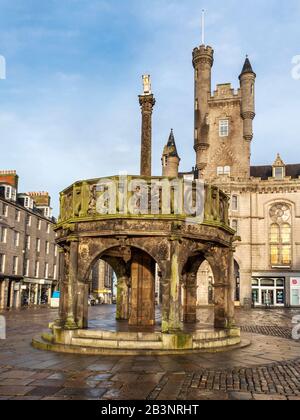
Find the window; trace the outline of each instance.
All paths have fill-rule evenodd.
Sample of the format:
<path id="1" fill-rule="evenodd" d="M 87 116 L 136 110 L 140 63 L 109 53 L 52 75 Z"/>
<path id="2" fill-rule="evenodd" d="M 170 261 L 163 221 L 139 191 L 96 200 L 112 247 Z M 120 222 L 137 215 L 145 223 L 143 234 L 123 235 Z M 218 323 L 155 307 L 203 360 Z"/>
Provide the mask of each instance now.
<path id="1" fill-rule="evenodd" d="M 13 275 L 17 275 L 18 273 L 18 257 L 14 256 L 16 257 L 13 257 Z"/>
<path id="2" fill-rule="evenodd" d="M 41 230 L 41 221 L 42 220 L 38 219 L 37 224 L 37 229 L 40 230 Z"/>
<path id="3" fill-rule="evenodd" d="M 7 241 L 7 228 L 1 227 L 0 228 L 0 243 L 6 243 Z"/>
<path id="4" fill-rule="evenodd" d="M 39 264 L 38 260 L 35 264 L 35 278 L 38 278 L 39 276 Z"/>
<path id="5" fill-rule="evenodd" d="M 50 234 L 50 223 L 48 223 L 47 226 L 47 234 Z"/>
<path id="6" fill-rule="evenodd" d="M 218 167 L 217 170 L 217 175 L 219 176 L 224 175 L 224 168 L 222 167 Z"/>
<path id="7" fill-rule="evenodd" d="M 224 169 L 224 175 L 226 175 L 230 176 L 231 170 L 232 169 L 228 166 L 225 166 Z"/>
<path id="8" fill-rule="evenodd" d="M 199 139 L 198 138 L 198 130 L 196 127 L 195 131 L 194 136 L 195 134 L 195 140 Z"/>
<path id="9" fill-rule="evenodd" d="M 26 235 L 25 246 L 26 249 L 29 250 L 31 249 L 31 237 L 28 235 Z"/>
<path id="10" fill-rule="evenodd" d="M 273 267 L 280 266 L 290 266 L 292 262 L 292 230 L 291 225 L 287 222 L 290 220 L 291 216 L 290 210 L 288 206 L 284 204 L 277 204 L 272 207 L 270 211 L 270 215 L 272 222 L 270 226 L 270 250 L 271 264 Z"/>
<path id="11" fill-rule="evenodd" d="M 19 246 L 20 242 L 20 233 L 18 232 L 14 232 L 14 246 L 17 247 Z"/>
<path id="12" fill-rule="evenodd" d="M 32 218 L 31 215 L 27 215 L 26 218 L 27 219 L 26 222 L 27 226 L 30 227 L 32 222 Z"/>
<path id="13" fill-rule="evenodd" d="M 231 172 L 231 168 L 230 166 L 220 167 L 222 166 L 218 167 L 217 168 L 217 175 L 220 176 L 230 176 Z"/>
<path id="14" fill-rule="evenodd" d="M 34 204 L 32 198 L 28 197 L 25 197 L 24 202 L 24 206 L 29 209 L 33 209 L 34 205 L 32 204 Z"/>
<path id="15" fill-rule="evenodd" d="M 24 273 L 25 277 L 29 277 L 29 271 L 30 263 L 29 259 L 26 259 L 25 262 L 25 268 L 24 272 L 25 271 Z"/>
<path id="16" fill-rule="evenodd" d="M 219 123 L 219 133 L 220 137 L 228 137 L 229 133 L 229 121 L 227 120 L 221 120 Z"/>
<path id="17" fill-rule="evenodd" d="M 2 216 L 7 217 L 8 217 L 8 206 L 7 204 L 3 204 L 2 211 Z"/>
<path id="18" fill-rule="evenodd" d="M 54 256 L 57 257 L 58 252 L 58 248 L 56 244 L 54 247 Z"/>
<path id="19" fill-rule="evenodd" d="M 5 256 L 4 254 L 0 254 L 0 273 L 4 273 L 5 271 Z"/>
<path id="20" fill-rule="evenodd" d="M 199 103 L 197 98 L 195 101 L 195 110 L 198 110 L 199 108 Z"/>
<path id="21" fill-rule="evenodd" d="M 284 167 L 275 167 L 273 170 L 273 175 L 275 179 L 282 180 L 284 177 Z"/>
<path id="22" fill-rule="evenodd" d="M 20 210 L 16 210 L 15 219 L 17 222 L 20 222 L 21 216 L 21 214 Z"/>
<path id="23" fill-rule="evenodd" d="M 41 241 L 42 240 L 38 239 L 36 241 L 36 251 L 39 252 L 40 252 L 41 248 Z"/>
<path id="24" fill-rule="evenodd" d="M 48 256 L 49 255 L 50 247 L 50 245 L 48 241 L 46 241 L 45 246 L 45 252 Z"/>
<path id="25" fill-rule="evenodd" d="M 237 195 L 233 195 L 232 198 L 232 210 L 234 211 L 238 211 L 238 205 L 239 205 L 238 201 L 238 197 Z"/>
<path id="26" fill-rule="evenodd" d="M 44 275 L 45 279 L 48 279 L 49 275 L 49 264 L 47 263 L 45 263 L 45 268 Z"/>

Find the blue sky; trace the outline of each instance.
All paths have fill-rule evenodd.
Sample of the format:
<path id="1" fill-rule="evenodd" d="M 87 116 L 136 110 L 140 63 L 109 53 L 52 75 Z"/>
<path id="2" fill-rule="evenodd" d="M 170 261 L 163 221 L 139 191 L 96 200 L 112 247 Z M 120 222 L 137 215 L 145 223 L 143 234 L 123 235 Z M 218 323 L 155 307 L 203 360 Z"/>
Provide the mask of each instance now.
<path id="1" fill-rule="evenodd" d="M 188 170 L 196 163 L 193 148 L 193 71 L 191 61 L 192 49 L 201 42 L 201 8 L 207 8 L 206 42 L 215 48 L 215 63 L 213 73 L 213 84 L 231 81 L 234 87 L 238 87 L 238 78 L 246 53 L 250 56 L 257 78 L 257 114 L 252 152 L 252 164 L 272 164 L 278 151 L 287 163 L 300 162 L 299 118 L 300 82 L 291 78 L 292 58 L 300 53 L 300 0 L 290 0 L 283 5 L 279 0 L 252 0 L 251 5 L 235 0 L 212 0 L 208 2 L 191 0 L 55 0 L 0 0 L 0 52 L 7 60 L 7 80 L 0 80 L 0 169 L 16 169 L 20 176 L 20 191 L 47 190 L 52 194 L 54 208 L 57 214 L 58 192 L 76 180 L 104 176 L 124 171 L 138 174 L 140 147 L 140 113 L 137 96 L 141 91 L 141 74 L 151 73 L 153 90 L 157 100 L 154 116 L 153 151 L 153 169 L 156 174 L 161 174 L 160 157 L 170 129 L 174 129 L 183 170 Z"/>

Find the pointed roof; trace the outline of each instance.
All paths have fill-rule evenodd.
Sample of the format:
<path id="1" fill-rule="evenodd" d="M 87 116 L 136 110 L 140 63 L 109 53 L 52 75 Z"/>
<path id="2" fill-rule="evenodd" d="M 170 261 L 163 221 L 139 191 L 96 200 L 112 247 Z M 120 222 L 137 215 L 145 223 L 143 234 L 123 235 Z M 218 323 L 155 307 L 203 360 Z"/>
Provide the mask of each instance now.
<path id="1" fill-rule="evenodd" d="M 248 57 L 248 56 L 247 54 L 246 59 L 240 76 L 244 75 L 245 74 L 250 73 L 255 74 L 252 67 L 251 63 Z"/>
<path id="2" fill-rule="evenodd" d="M 176 145 L 173 129 L 171 129 L 170 135 L 166 147 L 165 145 L 164 154 L 166 155 L 179 158 L 179 157 Z"/>
<path id="3" fill-rule="evenodd" d="M 284 167 L 286 166 L 281 157 L 279 153 L 278 153 L 275 161 L 273 165 L 273 167 Z"/>

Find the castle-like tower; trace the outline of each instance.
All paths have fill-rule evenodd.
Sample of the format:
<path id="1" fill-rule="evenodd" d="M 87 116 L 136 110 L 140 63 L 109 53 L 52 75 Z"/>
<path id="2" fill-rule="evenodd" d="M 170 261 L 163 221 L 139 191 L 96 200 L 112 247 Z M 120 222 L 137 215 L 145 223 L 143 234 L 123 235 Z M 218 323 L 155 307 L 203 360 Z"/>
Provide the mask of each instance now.
<path id="1" fill-rule="evenodd" d="M 229 176 L 233 178 L 246 179 L 250 177 L 250 160 L 251 152 L 250 148 L 253 135 L 253 122 L 255 115 L 255 82 L 256 76 L 247 57 L 240 76 L 240 88 L 236 92 L 230 84 L 219 84 L 212 94 L 211 87 L 212 68 L 214 61 L 214 52 L 212 47 L 202 45 L 193 51 L 193 64 L 195 71 L 195 131 L 194 135 L 196 156 L 196 165 L 198 176 L 203 179 L 211 181 L 221 176 Z"/>

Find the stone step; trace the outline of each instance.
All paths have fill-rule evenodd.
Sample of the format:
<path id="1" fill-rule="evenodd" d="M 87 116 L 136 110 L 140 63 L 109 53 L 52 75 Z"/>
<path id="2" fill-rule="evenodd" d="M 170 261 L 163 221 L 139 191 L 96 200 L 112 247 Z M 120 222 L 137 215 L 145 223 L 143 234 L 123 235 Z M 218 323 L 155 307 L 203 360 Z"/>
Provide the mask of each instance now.
<path id="1" fill-rule="evenodd" d="M 223 348 L 230 346 L 234 346 L 240 344 L 241 341 L 239 337 L 229 337 L 227 338 L 222 338 L 211 340 L 202 340 L 194 341 L 193 344 L 193 349 L 196 350 L 209 350 Z"/>
<path id="2" fill-rule="evenodd" d="M 79 330 L 74 333 L 74 337 L 76 338 L 105 340 L 108 341 L 112 340 L 113 341 L 142 341 L 161 342 L 161 333 L 133 333 L 121 332 L 103 331 L 83 330 Z"/>
<path id="3" fill-rule="evenodd" d="M 162 342 L 158 341 L 137 341 L 131 340 L 127 341 L 123 340 L 108 340 L 96 338 L 77 338 L 73 337 L 71 342 L 72 346 L 77 346 L 89 348 L 117 349 L 132 350 L 163 350 L 163 346 Z"/>
<path id="4" fill-rule="evenodd" d="M 226 351 L 226 347 L 220 346 L 225 344 L 225 340 L 219 341 L 217 347 L 210 347 L 209 342 L 199 342 L 199 348 L 196 347 L 191 350 L 183 351 L 166 350 L 161 348 L 153 349 L 151 342 L 151 349 L 142 349 L 135 347 L 132 349 L 93 347 L 86 346 L 57 344 L 53 342 L 49 334 L 44 337 L 35 337 L 32 341 L 33 347 L 40 350 L 62 353 L 87 355 L 124 356 L 135 356 L 139 355 L 144 356 L 152 356 L 179 355 L 186 354 L 209 353 L 221 352 Z M 244 340 L 240 343 L 237 337 L 231 338 L 226 343 L 233 347 L 231 348 L 242 348 L 247 347 L 251 344 L 249 340 Z M 161 344 L 156 342 L 156 345 Z M 131 346 L 132 342 L 130 342 Z"/>
<path id="5" fill-rule="evenodd" d="M 202 331 L 197 331 L 197 332 L 193 334 L 193 338 L 195 341 L 204 340 L 210 340 L 226 338 L 230 336 L 230 332 L 225 330 L 219 330 L 221 331 L 213 330 L 204 330 Z"/>

